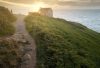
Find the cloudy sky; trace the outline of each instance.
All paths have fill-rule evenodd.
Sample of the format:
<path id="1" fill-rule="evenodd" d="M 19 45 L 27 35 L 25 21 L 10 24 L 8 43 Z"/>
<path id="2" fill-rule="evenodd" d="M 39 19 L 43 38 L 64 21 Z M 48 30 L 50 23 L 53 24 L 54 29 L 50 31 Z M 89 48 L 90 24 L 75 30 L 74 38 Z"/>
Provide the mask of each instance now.
<path id="1" fill-rule="evenodd" d="M 86 8 L 84 9 L 88 8 L 87 9 L 93 8 L 91 9 L 97 8 L 95 9 L 100 9 L 100 0 L 0 0 L 0 6 L 6 6 L 8 8 L 12 9 L 16 12 L 17 11 L 23 12 L 24 11 L 28 12 L 29 11 L 33 11 L 34 10 L 35 11 L 39 9 L 41 7 L 50 7 L 56 9 L 72 9 L 72 8 L 76 9 L 74 8 L 82 9 Z"/>
<path id="2" fill-rule="evenodd" d="M 7 2 L 5 1 L 10 2 L 16 3 L 29 4 L 33 4 L 35 2 L 43 2 L 49 4 L 54 4 L 63 5 L 64 7 L 64 5 L 77 6 L 100 6 L 100 0 L 0 0 L 0 1 Z"/>

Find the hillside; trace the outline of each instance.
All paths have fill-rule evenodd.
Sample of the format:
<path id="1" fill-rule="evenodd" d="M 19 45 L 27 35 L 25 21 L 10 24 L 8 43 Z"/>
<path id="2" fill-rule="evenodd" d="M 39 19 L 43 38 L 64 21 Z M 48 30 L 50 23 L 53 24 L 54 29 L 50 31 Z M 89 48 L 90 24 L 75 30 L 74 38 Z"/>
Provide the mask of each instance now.
<path id="1" fill-rule="evenodd" d="M 0 6 L 0 36 L 10 35 L 14 33 L 14 31 L 13 22 L 17 19 L 15 17 L 7 8 Z"/>
<path id="2" fill-rule="evenodd" d="M 18 47 L 22 45 L 23 44 L 19 44 L 18 41 L 17 41 L 11 37 L 15 32 L 15 28 L 13 24 L 13 23 L 16 19 L 16 18 L 7 8 L 0 6 L 0 68 L 18 68 L 20 64 L 21 55 L 22 55 L 20 51 L 19 50 L 20 47 Z"/>
<path id="3" fill-rule="evenodd" d="M 62 20 L 64 19 L 51 18 L 39 15 L 40 14 L 30 14 L 32 15 L 28 15 L 25 19 L 26 25 L 26 27 L 32 37 L 35 39 L 37 47 L 37 68 L 99 68 L 100 66 L 100 34 L 96 32 L 91 30 L 84 26 L 78 23 L 68 21 Z"/>

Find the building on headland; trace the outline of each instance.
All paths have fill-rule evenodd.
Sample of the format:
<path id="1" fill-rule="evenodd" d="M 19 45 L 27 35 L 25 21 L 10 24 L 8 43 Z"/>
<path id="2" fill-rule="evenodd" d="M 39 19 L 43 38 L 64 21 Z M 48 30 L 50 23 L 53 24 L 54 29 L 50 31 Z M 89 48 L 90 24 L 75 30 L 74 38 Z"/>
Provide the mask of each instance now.
<path id="1" fill-rule="evenodd" d="M 40 8 L 39 13 L 42 15 L 50 17 L 53 17 L 53 12 L 52 8 Z"/>

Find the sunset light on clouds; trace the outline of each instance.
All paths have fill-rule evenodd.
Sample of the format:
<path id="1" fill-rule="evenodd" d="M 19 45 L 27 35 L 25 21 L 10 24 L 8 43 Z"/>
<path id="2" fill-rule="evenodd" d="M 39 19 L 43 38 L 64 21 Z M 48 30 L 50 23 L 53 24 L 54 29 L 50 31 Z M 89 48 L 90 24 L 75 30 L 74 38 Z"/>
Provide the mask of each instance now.
<path id="1" fill-rule="evenodd" d="M 98 0 L 0 0 L 0 6 L 5 6 L 9 8 L 10 9 L 11 9 L 16 12 L 15 10 L 19 11 L 17 12 L 21 11 L 19 12 L 25 11 L 27 12 L 23 14 L 25 14 L 30 11 L 34 11 L 34 12 L 38 11 L 41 7 L 46 7 L 44 8 L 48 7 L 47 8 L 49 7 L 56 10 L 57 9 L 61 10 L 62 9 L 92 9 L 96 8 L 94 9 L 100 8 L 100 1 Z"/>
<path id="2" fill-rule="evenodd" d="M 41 7 L 45 7 L 43 8 L 48 7 L 49 7 L 51 6 L 43 2 L 35 2 L 32 4 L 19 3 L 12 2 L 0 0 L 1 3 L 4 3 L 16 6 L 25 7 L 30 9 L 35 12 L 37 12 Z"/>
<path id="3" fill-rule="evenodd" d="M 42 3 L 47 4 L 51 6 L 54 5 L 67 6 L 100 6 L 100 1 L 98 0 L 28 0 L 30 1 L 26 0 L 28 1 L 24 0 L 0 0 L 0 2 L 2 2 L 15 5 L 26 6 L 31 5 L 35 3 L 36 4 L 37 3 L 42 4 L 40 3 L 44 4 Z"/>

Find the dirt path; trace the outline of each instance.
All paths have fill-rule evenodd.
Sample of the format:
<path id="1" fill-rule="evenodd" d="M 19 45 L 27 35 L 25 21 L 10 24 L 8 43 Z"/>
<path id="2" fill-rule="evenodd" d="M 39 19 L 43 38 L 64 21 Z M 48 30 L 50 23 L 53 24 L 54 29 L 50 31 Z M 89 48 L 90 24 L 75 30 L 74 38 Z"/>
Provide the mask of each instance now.
<path id="1" fill-rule="evenodd" d="M 26 51 L 25 55 L 23 57 L 24 61 L 22 65 L 21 64 L 21 68 L 35 68 L 36 62 L 36 49 L 35 51 L 36 48 L 35 43 L 32 37 L 30 36 L 25 27 L 24 16 L 20 15 L 21 16 L 17 16 L 17 20 L 15 24 L 16 29 L 16 33 L 14 35 L 15 38 L 19 40 L 22 40 L 24 43 L 24 41 L 28 41 L 28 43 L 30 43 L 25 46 L 26 50 L 29 50 L 27 51 Z"/>

